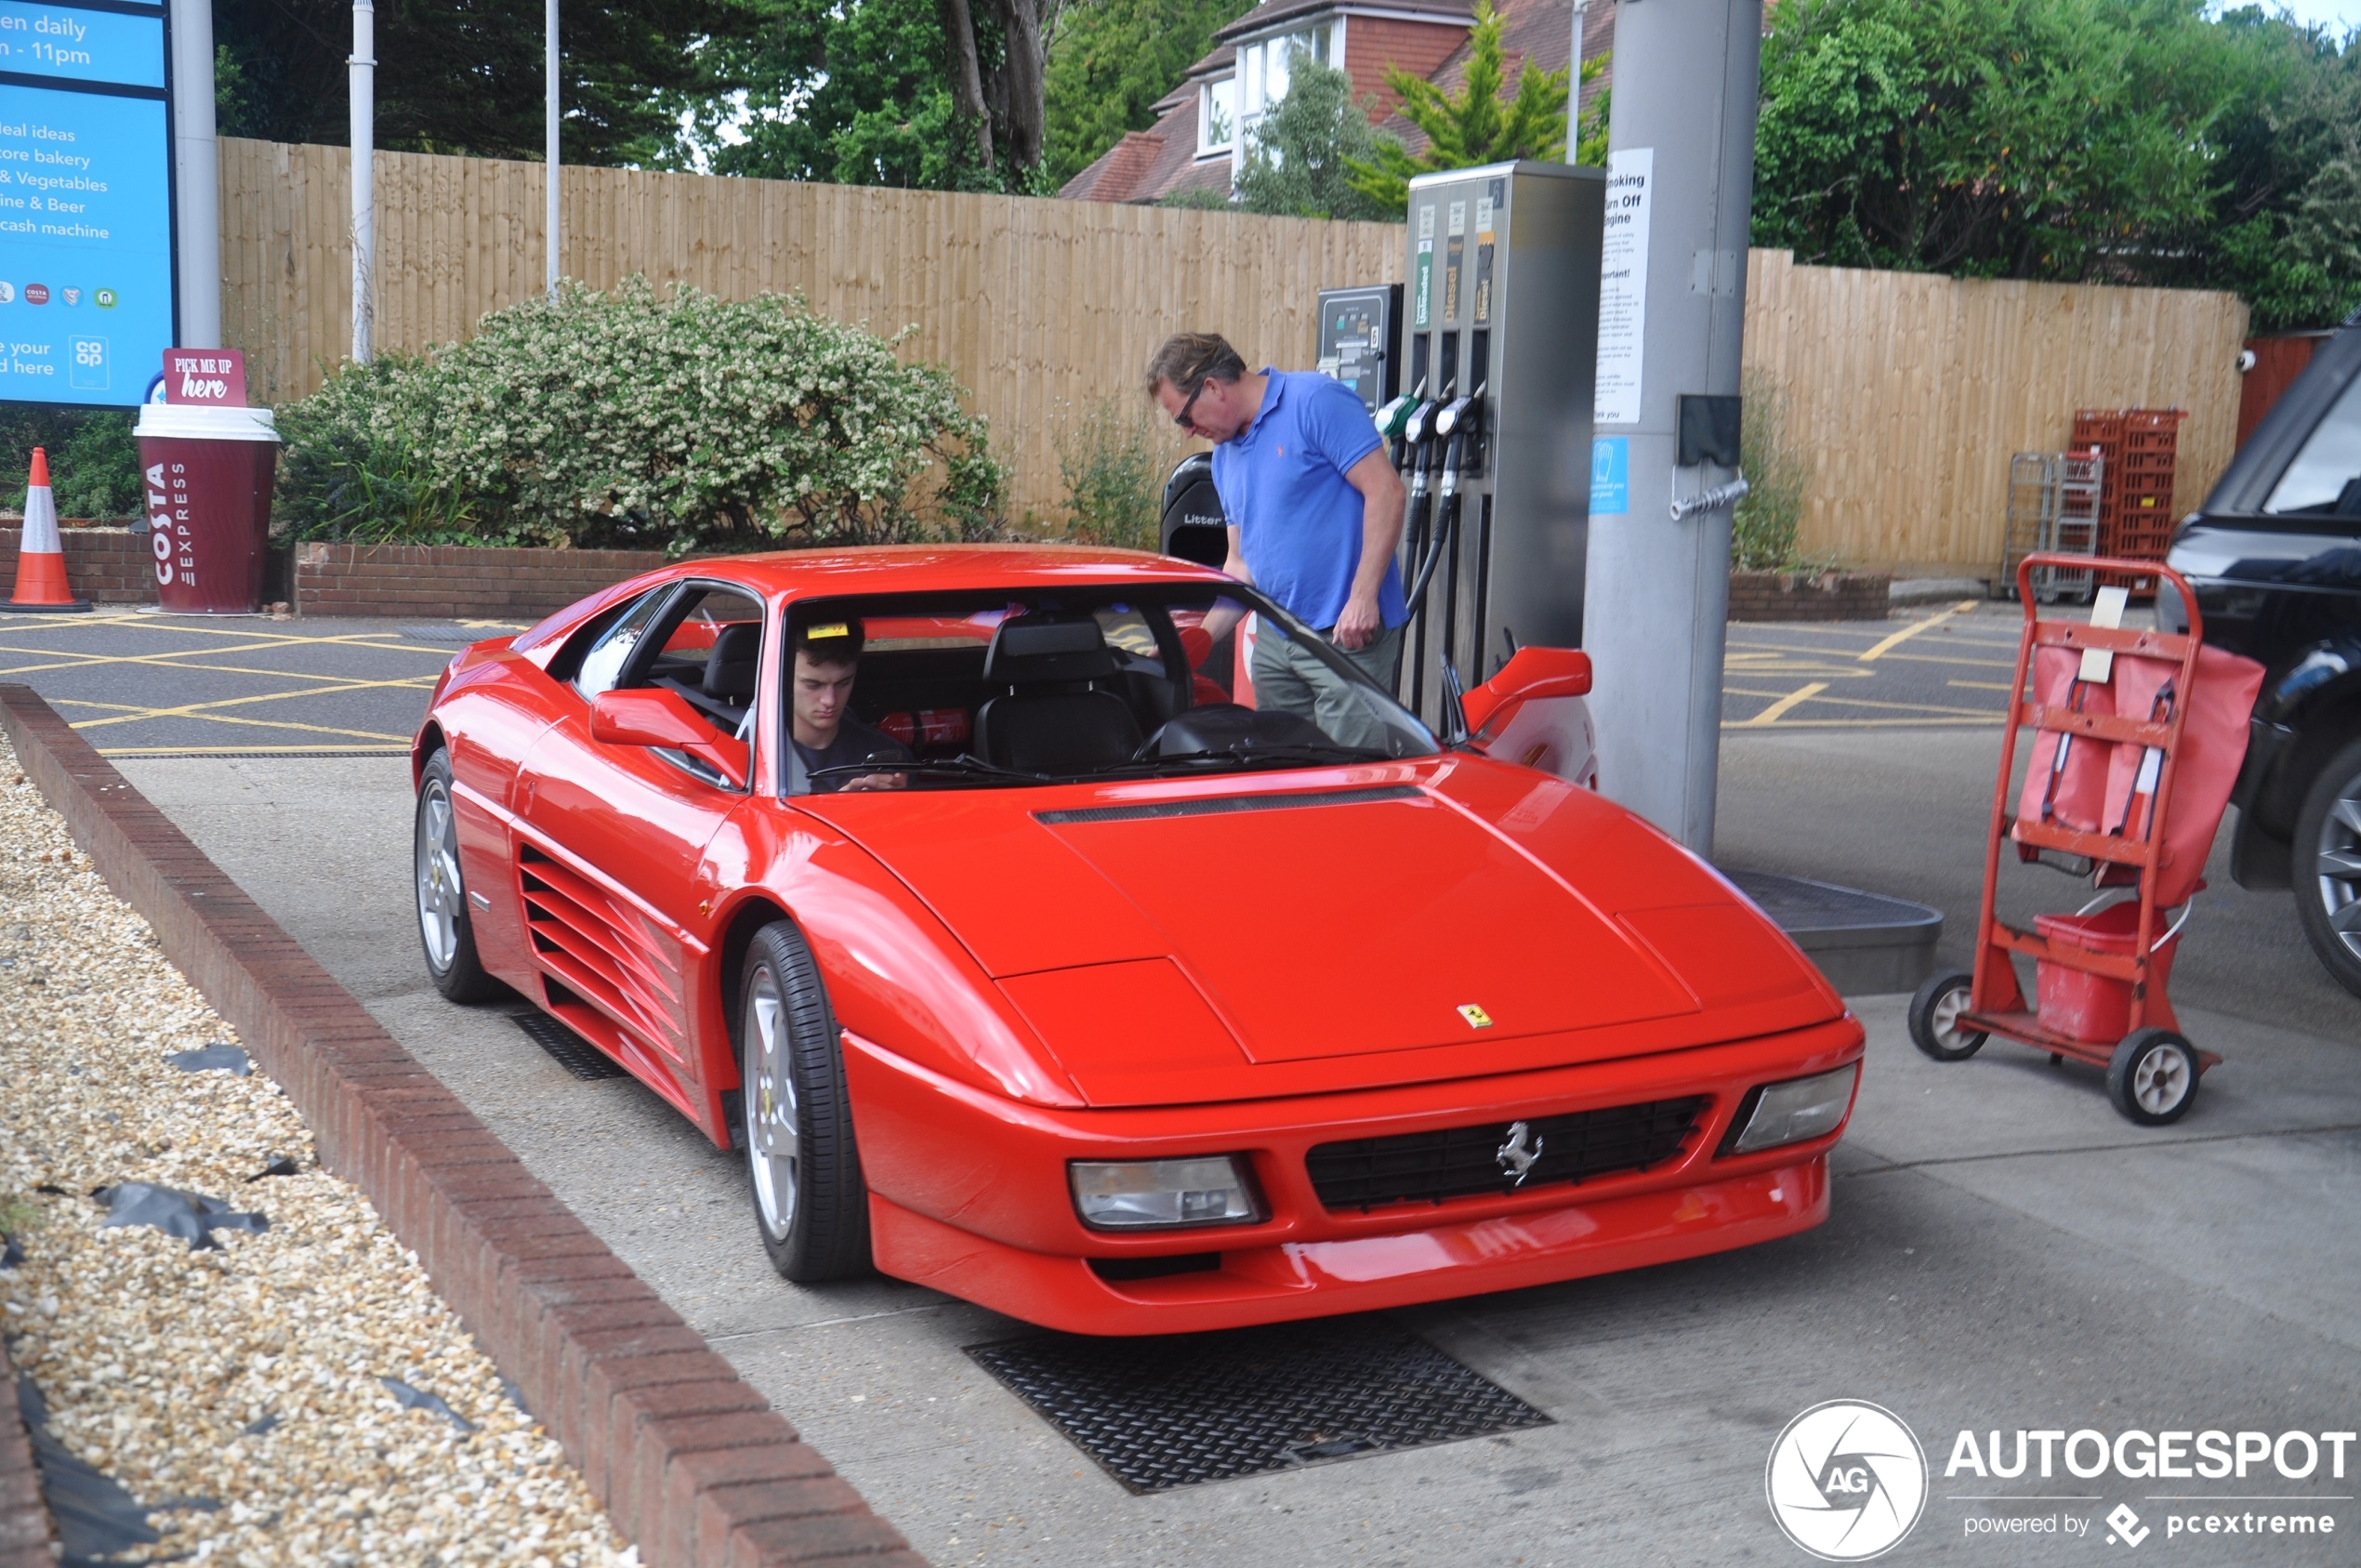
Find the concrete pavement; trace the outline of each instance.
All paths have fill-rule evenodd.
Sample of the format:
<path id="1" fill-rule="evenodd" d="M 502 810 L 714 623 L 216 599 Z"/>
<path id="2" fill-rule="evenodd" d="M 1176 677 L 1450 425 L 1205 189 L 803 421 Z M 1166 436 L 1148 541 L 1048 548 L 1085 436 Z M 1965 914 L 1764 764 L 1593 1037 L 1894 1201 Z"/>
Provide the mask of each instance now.
<path id="1" fill-rule="evenodd" d="M 124 758 L 125 770 L 939 1563 L 1802 1563 L 1771 1524 L 1762 1467 L 1774 1436 L 1805 1407 L 1834 1397 L 1875 1401 L 1916 1430 L 1935 1468 L 1916 1532 L 1886 1561 L 1992 1562 L 2082 1561 L 2106 1533 L 1972 1539 L 1969 1520 L 1997 1514 L 2070 1515 L 2089 1524 L 2119 1502 L 2148 1517 L 2201 1505 L 2157 1500 L 2168 1490 L 2220 1499 L 2221 1509 L 2302 1508 L 2337 1517 L 2342 1538 L 2277 1536 L 2226 1556 L 2158 1528 L 2142 1557 L 2178 1561 L 2351 1561 L 2359 1484 L 2321 1475 L 2288 1482 L 2013 1482 L 1942 1475 L 1960 1429 L 2348 1430 L 2361 1425 L 2361 1005 L 2319 978 L 2282 899 L 2222 895 L 2175 975 L 2191 1034 L 2227 1056 L 2189 1119 L 2144 1133 L 2121 1121 L 2090 1073 L 1997 1041 L 1975 1061 L 1932 1063 L 1906 1045 L 1900 997 L 1860 998 L 1871 1055 L 1851 1137 L 1840 1151 L 1833 1220 L 1815 1233 L 1759 1249 L 1588 1282 L 1446 1304 L 1398 1315 L 1455 1355 L 1546 1410 L 1556 1425 L 1470 1442 L 1135 1497 L 1121 1489 L 960 1352 L 1023 1326 L 891 1280 L 805 1289 L 778 1280 L 762 1262 L 736 1163 L 630 1081 L 570 1078 L 498 1011 L 445 1005 L 426 982 L 408 910 L 409 792 L 397 758 Z M 1954 948 L 1971 914 L 1996 731 L 1742 735 L 1725 744 L 1724 857 L 1921 899 L 1950 915 Z M 1220 1336 L 1176 1343 L 1175 1354 L 1220 1356 Z M 2261 1492 L 2303 1496 L 2303 1504 L 2228 1500 Z"/>

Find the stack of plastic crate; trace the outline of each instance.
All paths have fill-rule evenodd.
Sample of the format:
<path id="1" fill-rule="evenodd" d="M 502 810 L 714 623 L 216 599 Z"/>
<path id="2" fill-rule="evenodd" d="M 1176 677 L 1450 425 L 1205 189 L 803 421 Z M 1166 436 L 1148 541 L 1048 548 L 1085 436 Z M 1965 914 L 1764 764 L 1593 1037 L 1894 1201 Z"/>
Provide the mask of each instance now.
<path id="1" fill-rule="evenodd" d="M 2104 486 L 2100 507 L 2099 554 L 2127 559 L 2161 561 L 2169 550 L 2175 523 L 2172 504 L 2176 470 L 2178 428 L 2187 412 L 2178 409 L 2083 410 L 2075 415 L 2072 445 L 2076 451 L 2096 450 L 2103 457 Z M 2100 582 L 2146 593 L 2154 589 L 2154 578 L 2117 573 L 2099 574 Z"/>

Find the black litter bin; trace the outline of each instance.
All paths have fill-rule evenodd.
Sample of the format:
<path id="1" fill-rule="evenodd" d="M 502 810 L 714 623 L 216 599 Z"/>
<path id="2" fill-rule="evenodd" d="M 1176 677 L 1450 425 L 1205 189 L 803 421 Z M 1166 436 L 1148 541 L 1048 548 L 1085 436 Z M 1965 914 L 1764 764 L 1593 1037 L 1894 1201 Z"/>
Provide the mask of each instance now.
<path id="1" fill-rule="evenodd" d="M 1161 553 L 1219 569 L 1226 562 L 1228 552 L 1227 520 L 1213 481 L 1210 455 L 1198 452 L 1182 459 L 1168 478 L 1164 495 L 1159 535 Z"/>

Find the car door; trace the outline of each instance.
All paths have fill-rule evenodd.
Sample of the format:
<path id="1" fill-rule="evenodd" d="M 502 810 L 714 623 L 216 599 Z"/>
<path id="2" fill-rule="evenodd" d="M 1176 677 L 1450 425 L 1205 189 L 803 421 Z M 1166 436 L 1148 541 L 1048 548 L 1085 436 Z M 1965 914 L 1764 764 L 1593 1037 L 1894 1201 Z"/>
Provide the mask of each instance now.
<path id="1" fill-rule="evenodd" d="M 626 645 L 593 647 L 573 682 L 574 704 L 527 753 L 518 785 L 519 858 L 529 938 L 553 1008 L 693 1116 L 702 1119 L 702 1071 L 692 1041 L 693 985 L 708 952 L 705 934 L 714 887 L 705 868 L 706 846 L 747 794 L 717 770 L 679 750 L 603 741 L 592 734 L 592 703 L 606 689 L 665 688 L 678 693 L 715 726 L 717 738 L 753 733 L 750 718 L 765 616 L 760 599 L 741 585 L 699 579 L 684 582 L 633 627 L 629 617 L 610 635 Z"/>

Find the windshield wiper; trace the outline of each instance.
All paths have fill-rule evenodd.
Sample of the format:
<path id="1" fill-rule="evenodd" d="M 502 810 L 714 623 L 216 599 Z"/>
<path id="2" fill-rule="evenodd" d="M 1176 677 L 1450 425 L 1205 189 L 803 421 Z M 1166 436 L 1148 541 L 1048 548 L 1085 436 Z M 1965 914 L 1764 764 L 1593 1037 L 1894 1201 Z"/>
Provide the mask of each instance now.
<path id="1" fill-rule="evenodd" d="M 880 774 L 924 774 L 935 776 L 1003 779 L 1032 784 L 1058 783 L 1053 775 L 1003 767 L 965 753 L 954 758 L 919 760 L 867 761 L 832 765 L 808 771 L 809 778 L 854 777 Z"/>
<path id="2" fill-rule="evenodd" d="M 1157 771 L 1172 764 L 1224 762 L 1244 766 L 1261 764 L 1294 766 L 1387 759 L 1387 754 L 1378 749 L 1333 744 L 1291 744 L 1207 748 L 1108 765 L 1093 771 L 1091 776 L 1103 778 L 1130 772 Z"/>

